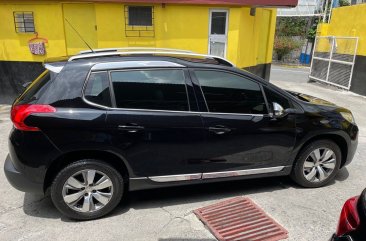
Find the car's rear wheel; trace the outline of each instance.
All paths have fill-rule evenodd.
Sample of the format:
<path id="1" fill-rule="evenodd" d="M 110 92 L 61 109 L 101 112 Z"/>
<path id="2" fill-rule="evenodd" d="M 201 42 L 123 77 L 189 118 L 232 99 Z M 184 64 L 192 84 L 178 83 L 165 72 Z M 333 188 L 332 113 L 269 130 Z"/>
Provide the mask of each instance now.
<path id="1" fill-rule="evenodd" d="M 338 171 L 340 167 L 341 161 L 341 150 L 337 144 L 329 140 L 319 140 L 311 143 L 302 149 L 294 165 L 291 175 L 292 179 L 300 185 L 304 187 L 310 187 L 314 188 L 323 186 L 327 184 L 332 180 L 333 180 Z"/>
<path id="2" fill-rule="evenodd" d="M 61 213 L 73 219 L 82 220 L 88 220 L 98 218 L 107 214 L 117 206 L 122 198 L 124 185 L 122 176 L 118 171 L 108 164 L 102 161 L 88 159 L 78 161 L 67 166 L 61 170 L 54 180 L 51 189 L 51 197 L 54 204 Z"/>

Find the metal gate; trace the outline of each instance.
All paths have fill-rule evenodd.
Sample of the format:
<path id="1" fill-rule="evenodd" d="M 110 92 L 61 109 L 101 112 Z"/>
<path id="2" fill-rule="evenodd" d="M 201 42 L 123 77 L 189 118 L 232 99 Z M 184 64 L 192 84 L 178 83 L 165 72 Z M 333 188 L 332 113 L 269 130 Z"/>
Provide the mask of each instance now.
<path id="1" fill-rule="evenodd" d="M 315 40 L 311 65 L 311 71 L 309 77 L 311 79 L 319 81 L 342 88 L 349 90 L 350 89 L 358 42 L 358 37 L 346 37 L 324 36 L 318 36 Z"/>

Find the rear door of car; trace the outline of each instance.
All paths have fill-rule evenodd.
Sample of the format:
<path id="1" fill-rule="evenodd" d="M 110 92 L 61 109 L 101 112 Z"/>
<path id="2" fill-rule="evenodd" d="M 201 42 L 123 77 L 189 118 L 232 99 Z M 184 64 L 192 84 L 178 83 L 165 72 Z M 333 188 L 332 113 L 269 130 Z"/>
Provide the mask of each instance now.
<path id="1" fill-rule="evenodd" d="M 192 84 L 187 70 L 183 68 L 150 68 L 145 69 L 113 70 L 109 72 L 113 94 L 112 103 L 113 108 L 107 111 L 107 124 L 111 138 L 110 141 L 113 148 L 125 158 L 133 170 L 135 176 L 148 177 L 154 181 L 165 182 L 197 179 L 201 179 L 200 166 L 195 163 L 202 158 L 202 149 L 205 143 L 203 125 L 200 115 L 197 111 L 197 104 L 194 96 Z"/>
<path id="2" fill-rule="evenodd" d="M 191 69 L 191 74 L 200 105 L 205 110 L 201 113 L 204 124 L 206 144 L 203 150 L 205 162 L 203 170 L 203 178 L 211 178 L 265 173 L 281 171 L 287 165 L 295 140 L 295 117 L 290 115 L 282 118 L 274 118 L 268 113 L 269 106 L 266 102 L 264 92 L 268 92 L 274 102 L 280 101 L 285 108 L 289 108 L 290 102 L 268 88 L 264 89 L 262 85 L 249 77 L 228 71 L 211 69 Z"/>

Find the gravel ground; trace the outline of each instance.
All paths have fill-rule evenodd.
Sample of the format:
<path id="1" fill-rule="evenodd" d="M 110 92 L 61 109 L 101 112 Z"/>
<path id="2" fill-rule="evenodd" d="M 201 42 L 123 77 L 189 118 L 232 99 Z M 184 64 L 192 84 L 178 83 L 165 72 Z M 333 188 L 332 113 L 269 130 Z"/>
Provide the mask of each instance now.
<path id="1" fill-rule="evenodd" d="M 289 240 L 304 241 L 316 241 L 327 240 L 335 230 L 341 208 L 345 200 L 354 195 L 358 195 L 366 186 L 366 181 L 364 177 L 366 172 L 366 163 L 363 157 L 366 156 L 366 119 L 365 98 L 327 86 L 307 82 L 308 69 L 296 69 L 273 66 L 271 81 L 284 88 L 317 96 L 351 109 L 361 130 L 359 140 L 359 146 L 353 163 L 339 173 L 335 181 L 326 187 L 315 189 L 302 189 L 297 186 L 287 177 L 248 180 L 243 181 L 151 190 L 130 193 L 113 213 L 107 217 L 95 221 L 75 222 L 61 216 L 53 206 L 49 198 L 17 191 L 9 185 L 2 170 L 0 173 L 0 240 L 149 240 L 196 241 L 216 240 L 211 234 L 193 214 L 192 210 L 226 199 L 238 196 L 248 196 L 289 231 Z M 11 123 L 8 117 L 9 106 L 0 106 L 0 160 L 5 160 L 7 152 L 7 137 L 11 127 Z"/>

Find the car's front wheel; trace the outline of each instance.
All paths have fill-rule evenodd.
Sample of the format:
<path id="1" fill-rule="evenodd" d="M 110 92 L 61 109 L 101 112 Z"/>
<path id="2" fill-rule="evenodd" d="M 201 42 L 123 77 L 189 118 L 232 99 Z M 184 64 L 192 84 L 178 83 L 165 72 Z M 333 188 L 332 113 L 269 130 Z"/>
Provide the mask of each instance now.
<path id="1" fill-rule="evenodd" d="M 311 143 L 302 149 L 294 165 L 291 175 L 292 179 L 300 185 L 304 187 L 310 187 L 314 188 L 323 186 L 327 184 L 332 180 L 333 180 L 338 171 L 340 167 L 341 161 L 341 151 L 338 145 L 332 141 L 328 140 L 319 140 Z"/>
<path id="2" fill-rule="evenodd" d="M 67 166 L 61 170 L 54 180 L 51 189 L 51 197 L 54 204 L 61 213 L 73 219 L 82 220 L 88 220 L 98 218 L 105 215 L 114 209 L 119 203 L 123 194 L 123 179 L 120 173 L 110 165 L 102 161 L 88 159 L 75 162 Z"/>

